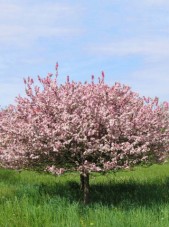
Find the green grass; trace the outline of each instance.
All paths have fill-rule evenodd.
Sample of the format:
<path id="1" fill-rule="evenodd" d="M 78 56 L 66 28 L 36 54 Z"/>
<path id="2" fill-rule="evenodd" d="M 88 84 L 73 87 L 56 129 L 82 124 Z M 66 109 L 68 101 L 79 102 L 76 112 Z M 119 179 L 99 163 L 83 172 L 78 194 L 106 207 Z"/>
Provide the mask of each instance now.
<path id="1" fill-rule="evenodd" d="M 79 173 L 67 173 L 59 177 L 52 176 L 47 174 L 30 171 L 25 171 L 19 172 L 12 170 L 0 170 L 0 227 L 86 227 L 90 226 L 107 227 L 169 227 L 169 164 L 163 165 L 154 165 L 148 168 L 142 167 L 138 167 L 133 171 L 122 171 L 115 173 L 109 173 L 105 175 L 93 173 L 90 177 L 90 197 L 91 203 L 87 206 L 83 206 L 82 199 L 82 194 L 79 188 Z"/>

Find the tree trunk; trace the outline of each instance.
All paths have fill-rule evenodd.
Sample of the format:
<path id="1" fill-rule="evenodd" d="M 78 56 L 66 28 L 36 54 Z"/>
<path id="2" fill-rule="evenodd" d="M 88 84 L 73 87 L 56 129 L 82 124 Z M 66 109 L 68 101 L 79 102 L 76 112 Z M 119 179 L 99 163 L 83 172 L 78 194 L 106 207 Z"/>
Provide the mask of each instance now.
<path id="1" fill-rule="evenodd" d="M 88 204 L 89 202 L 89 173 L 81 172 L 80 175 L 80 183 L 81 183 L 80 187 L 83 192 L 83 200 L 84 204 Z"/>

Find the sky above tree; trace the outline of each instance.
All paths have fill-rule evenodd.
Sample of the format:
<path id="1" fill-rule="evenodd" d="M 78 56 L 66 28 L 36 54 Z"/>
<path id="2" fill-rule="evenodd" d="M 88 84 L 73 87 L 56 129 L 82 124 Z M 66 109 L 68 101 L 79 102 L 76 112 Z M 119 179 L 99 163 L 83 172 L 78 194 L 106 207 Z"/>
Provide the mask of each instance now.
<path id="1" fill-rule="evenodd" d="M 168 62 L 169 54 L 169 1 L 167 0 L 101 0 L 84 1 L 70 0 L 40 0 L 33 1 L 31 0 L 1 0 L 0 3 L 0 76 L 0 105 L 3 107 L 14 102 L 15 98 L 18 94 L 24 95 L 24 91 L 25 87 L 22 79 L 29 76 L 35 78 L 40 75 L 45 77 L 48 72 L 55 73 L 55 63 L 59 62 L 59 75 L 58 79 L 59 83 L 64 83 L 67 75 L 70 75 L 70 79 L 76 81 L 91 81 L 91 75 L 95 75 L 96 80 L 100 76 L 102 69 L 105 73 L 105 82 L 112 86 L 116 82 L 120 82 L 131 86 L 134 91 L 138 92 L 142 95 L 151 97 L 158 96 L 161 101 L 169 101 L 169 66 Z"/>

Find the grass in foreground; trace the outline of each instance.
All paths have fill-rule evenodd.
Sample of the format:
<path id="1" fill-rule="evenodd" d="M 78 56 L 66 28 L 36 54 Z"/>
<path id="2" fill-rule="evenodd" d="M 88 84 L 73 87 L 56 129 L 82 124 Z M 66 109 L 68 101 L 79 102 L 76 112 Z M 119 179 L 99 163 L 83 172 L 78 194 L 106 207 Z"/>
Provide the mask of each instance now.
<path id="1" fill-rule="evenodd" d="M 105 227 L 152 227 L 169 227 L 169 164 L 163 165 L 154 165 L 149 168 L 139 167 L 132 171 L 128 171 L 113 173 L 109 173 L 105 175 L 97 174 L 91 174 L 90 178 L 91 192 L 91 205 L 84 207 L 81 201 L 82 197 L 82 193 L 79 189 L 79 173 L 68 173 L 59 177 L 28 171 L 19 172 L 10 170 L 0 170 L 0 226 L 3 227 L 84 227 L 92 226 Z"/>

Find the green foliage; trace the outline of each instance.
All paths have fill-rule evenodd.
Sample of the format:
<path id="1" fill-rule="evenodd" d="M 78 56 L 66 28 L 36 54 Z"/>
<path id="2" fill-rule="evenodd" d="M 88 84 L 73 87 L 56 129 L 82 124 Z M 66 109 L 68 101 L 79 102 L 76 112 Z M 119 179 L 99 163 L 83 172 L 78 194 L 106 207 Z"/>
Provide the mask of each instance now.
<path id="1" fill-rule="evenodd" d="M 46 227 L 86 227 L 90 226 L 105 227 L 110 227 L 114 226 L 119 227 L 126 226 L 137 227 L 157 227 L 161 226 L 165 227 L 169 227 L 169 164 L 155 165 L 148 168 L 142 167 L 138 167 L 131 171 L 122 171 L 115 173 L 107 173 L 104 175 L 97 173 L 91 174 L 91 204 L 84 207 L 82 202 L 81 193 L 79 190 L 79 174 L 72 172 L 59 177 L 52 176 L 48 174 L 44 174 L 31 171 L 24 171 L 20 172 L 12 170 L 0 170 L 0 227 L 37 227 L 41 226 Z"/>

